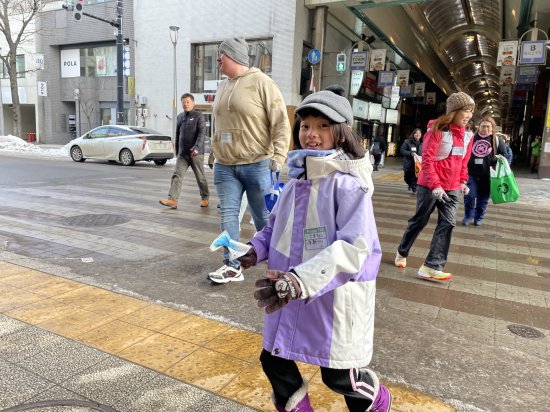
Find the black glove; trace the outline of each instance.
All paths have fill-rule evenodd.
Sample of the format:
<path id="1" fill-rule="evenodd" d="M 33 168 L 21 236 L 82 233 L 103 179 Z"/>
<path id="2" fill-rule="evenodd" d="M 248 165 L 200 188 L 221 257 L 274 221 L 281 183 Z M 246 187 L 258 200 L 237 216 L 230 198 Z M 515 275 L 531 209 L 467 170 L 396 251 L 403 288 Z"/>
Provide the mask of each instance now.
<path id="1" fill-rule="evenodd" d="M 275 270 L 267 270 L 267 278 L 259 279 L 254 283 L 257 289 L 254 294 L 254 298 L 258 301 L 258 307 L 265 308 L 266 313 L 270 314 L 282 308 L 288 304 L 291 299 L 298 299 L 301 295 L 301 288 L 295 276 L 291 272 L 287 272 Z"/>
<path id="2" fill-rule="evenodd" d="M 244 255 L 236 259 L 240 262 L 240 264 L 243 269 L 247 269 L 251 267 L 252 266 L 256 265 L 257 261 L 257 255 L 255 250 L 253 246 L 251 246 L 250 250 Z"/>

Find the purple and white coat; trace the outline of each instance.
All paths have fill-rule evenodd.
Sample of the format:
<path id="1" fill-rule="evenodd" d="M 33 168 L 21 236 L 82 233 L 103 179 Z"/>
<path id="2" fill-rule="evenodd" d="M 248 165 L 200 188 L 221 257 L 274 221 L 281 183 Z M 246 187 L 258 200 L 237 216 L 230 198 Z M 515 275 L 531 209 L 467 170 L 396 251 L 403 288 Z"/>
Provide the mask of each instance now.
<path id="1" fill-rule="evenodd" d="M 306 158 L 307 179 L 293 179 L 287 183 L 270 216 L 268 225 L 254 236 L 251 242 L 255 249 L 259 262 L 267 259 L 269 269 L 285 271 L 295 270 L 302 288 L 301 299 L 292 301 L 281 310 L 264 316 L 263 348 L 276 356 L 330 368 L 343 369 L 367 366 L 372 358 L 375 302 L 375 283 L 382 254 L 375 222 L 371 197 L 373 192 L 371 159 L 338 160 L 331 156 Z"/>

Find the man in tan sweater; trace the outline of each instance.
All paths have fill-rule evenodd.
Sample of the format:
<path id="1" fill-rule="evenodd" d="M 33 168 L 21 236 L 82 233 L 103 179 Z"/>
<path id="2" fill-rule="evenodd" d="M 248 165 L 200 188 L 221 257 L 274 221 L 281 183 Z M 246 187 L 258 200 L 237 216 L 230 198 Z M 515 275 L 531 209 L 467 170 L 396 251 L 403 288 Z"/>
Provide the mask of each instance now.
<path id="1" fill-rule="evenodd" d="M 214 181 L 220 201 L 221 215 L 221 231 L 226 230 L 233 240 L 239 240 L 239 213 L 243 192 L 247 195 L 250 210 L 257 230 L 261 230 L 267 223 L 268 212 L 265 205 L 265 195 L 269 192 L 271 184 L 271 172 L 280 172 L 286 159 L 291 132 L 285 104 L 279 89 L 273 80 L 257 68 L 249 68 L 248 44 L 241 38 L 235 38 L 224 41 L 219 48 L 218 62 L 221 73 L 229 77 L 219 85 L 213 108 L 215 121 L 215 134 L 212 142 L 211 149 L 216 159 L 214 166 Z M 223 266 L 216 271 L 209 274 L 209 278 L 215 283 L 224 283 L 244 280 L 238 260 L 230 260 L 226 251 Z"/>

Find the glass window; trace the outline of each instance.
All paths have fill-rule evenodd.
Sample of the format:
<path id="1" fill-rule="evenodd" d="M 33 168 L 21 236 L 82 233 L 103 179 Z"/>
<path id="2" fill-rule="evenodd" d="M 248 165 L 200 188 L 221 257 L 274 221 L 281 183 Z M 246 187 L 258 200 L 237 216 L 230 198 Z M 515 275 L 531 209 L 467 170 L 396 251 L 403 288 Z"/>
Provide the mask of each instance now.
<path id="1" fill-rule="evenodd" d="M 101 47 L 80 49 L 80 68 L 82 77 L 97 77 L 116 76 L 116 46 L 104 46 L 106 47 Z"/>
<path id="2" fill-rule="evenodd" d="M 109 127 L 101 127 L 97 129 L 91 132 L 90 131 L 89 138 L 93 139 L 98 138 L 103 138 L 109 136 Z"/>
<path id="3" fill-rule="evenodd" d="M 25 58 L 24 54 L 21 54 L 16 56 L 16 67 L 17 77 L 21 78 L 25 77 Z M 7 65 L 5 65 L 3 61 L 1 63 L 0 61 L 1 67 L 1 74 L 2 78 L 9 78 L 9 73 Z"/>
<path id="4" fill-rule="evenodd" d="M 212 92 L 217 90 L 218 81 L 221 80 L 221 74 L 218 69 L 217 59 L 218 53 L 218 48 L 221 42 L 215 43 L 192 44 L 192 54 L 194 57 L 192 64 L 192 74 L 191 85 L 193 93 Z M 272 49 L 273 43 L 272 39 L 261 39 L 257 40 L 247 40 L 249 47 L 249 51 L 250 67 L 257 67 L 269 76 L 271 76 L 272 66 Z"/>

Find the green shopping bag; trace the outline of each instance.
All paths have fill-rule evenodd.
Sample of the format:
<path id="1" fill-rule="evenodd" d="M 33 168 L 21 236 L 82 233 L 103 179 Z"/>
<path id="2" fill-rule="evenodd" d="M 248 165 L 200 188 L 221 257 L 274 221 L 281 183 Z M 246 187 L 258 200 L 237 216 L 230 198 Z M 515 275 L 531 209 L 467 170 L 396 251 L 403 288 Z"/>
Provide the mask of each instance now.
<path id="1" fill-rule="evenodd" d="M 508 163 L 502 155 L 497 155 L 497 164 L 495 168 L 496 169 L 490 168 L 490 193 L 493 204 L 498 204 L 503 203 L 514 202 L 518 200 L 520 196 L 520 193 L 513 172 L 512 172 Z"/>

